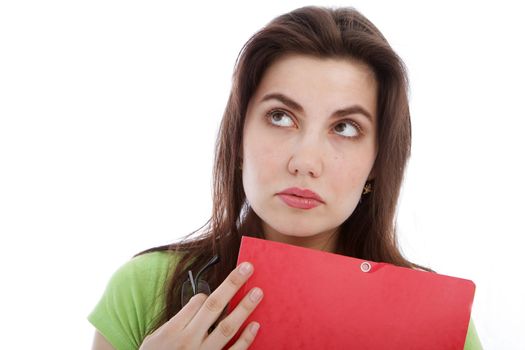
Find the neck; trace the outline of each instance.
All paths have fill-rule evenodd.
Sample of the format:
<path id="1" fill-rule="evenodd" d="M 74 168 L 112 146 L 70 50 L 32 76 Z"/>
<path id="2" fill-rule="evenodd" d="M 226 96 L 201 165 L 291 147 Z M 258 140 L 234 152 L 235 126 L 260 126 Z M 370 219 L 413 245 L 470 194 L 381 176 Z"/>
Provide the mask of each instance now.
<path id="1" fill-rule="evenodd" d="M 280 233 L 275 230 L 264 223 L 263 224 L 264 238 L 269 240 L 293 245 L 332 253 L 336 251 L 339 230 L 335 229 L 323 232 L 310 236 L 303 237 L 299 236 L 294 236 Z"/>

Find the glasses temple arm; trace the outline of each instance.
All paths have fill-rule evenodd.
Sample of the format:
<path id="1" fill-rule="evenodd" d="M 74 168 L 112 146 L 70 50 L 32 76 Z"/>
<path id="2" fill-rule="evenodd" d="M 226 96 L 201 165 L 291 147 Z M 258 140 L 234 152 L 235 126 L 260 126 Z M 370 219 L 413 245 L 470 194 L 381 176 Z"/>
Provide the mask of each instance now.
<path id="1" fill-rule="evenodd" d="M 192 274 L 192 273 L 191 269 L 189 272 L 188 270 L 189 278 L 192 288 L 194 296 L 196 293 L 196 288 L 195 281 Z"/>
<path id="2" fill-rule="evenodd" d="M 219 257 L 218 255 L 214 255 L 206 264 L 201 270 L 199 270 L 196 276 L 195 280 L 197 280 L 199 279 L 201 274 L 210 267 L 215 264 L 219 261 Z"/>

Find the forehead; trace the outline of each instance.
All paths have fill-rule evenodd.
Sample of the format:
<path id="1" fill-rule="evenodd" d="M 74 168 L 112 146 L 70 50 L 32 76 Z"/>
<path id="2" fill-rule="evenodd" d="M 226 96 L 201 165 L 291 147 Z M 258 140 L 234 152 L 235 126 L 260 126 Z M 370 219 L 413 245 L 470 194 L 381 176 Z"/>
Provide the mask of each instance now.
<path id="1" fill-rule="evenodd" d="M 337 106 L 357 103 L 363 105 L 375 116 L 377 92 L 377 84 L 373 71 L 367 64 L 348 58 L 320 58 L 303 55 L 285 55 L 277 60 L 266 70 L 250 103 L 258 103 L 266 94 L 278 92 L 292 97 L 302 103 L 323 103 Z"/>

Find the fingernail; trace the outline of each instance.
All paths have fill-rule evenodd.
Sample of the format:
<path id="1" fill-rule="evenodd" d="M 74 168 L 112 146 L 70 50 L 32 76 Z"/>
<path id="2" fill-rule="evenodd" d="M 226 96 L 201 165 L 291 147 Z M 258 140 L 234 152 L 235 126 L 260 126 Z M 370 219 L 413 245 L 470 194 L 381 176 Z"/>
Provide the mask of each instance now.
<path id="1" fill-rule="evenodd" d="M 252 325 L 251 323 L 250 329 L 251 333 L 255 336 L 257 333 L 260 327 L 260 324 L 258 323 L 253 323 Z"/>
<path id="2" fill-rule="evenodd" d="M 255 288 L 251 291 L 250 295 L 250 299 L 254 302 L 256 302 L 260 300 L 261 299 L 263 294 L 261 289 L 259 288 Z"/>
<path id="3" fill-rule="evenodd" d="M 242 275 L 249 275 L 252 271 L 252 266 L 251 264 L 247 262 L 243 262 L 240 266 L 239 271 Z"/>

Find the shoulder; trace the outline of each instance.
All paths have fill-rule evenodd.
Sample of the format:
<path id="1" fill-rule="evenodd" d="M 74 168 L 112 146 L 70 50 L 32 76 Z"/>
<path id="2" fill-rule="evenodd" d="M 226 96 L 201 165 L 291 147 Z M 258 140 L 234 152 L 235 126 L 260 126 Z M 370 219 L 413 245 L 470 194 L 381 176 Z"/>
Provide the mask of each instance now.
<path id="1" fill-rule="evenodd" d="M 482 350 L 483 348 L 476 329 L 473 319 L 471 318 L 469 322 L 469 324 L 466 338 L 464 348 L 464 350 Z"/>
<path id="2" fill-rule="evenodd" d="M 129 304 L 146 303 L 150 304 L 157 301 L 164 295 L 165 287 L 166 283 L 170 277 L 172 270 L 176 265 L 180 259 L 180 255 L 167 251 L 161 251 L 147 253 L 134 257 L 117 269 L 111 278 L 106 288 L 106 294 L 111 294 L 115 299 L 115 303 L 120 304 L 126 302 Z"/>
<path id="3" fill-rule="evenodd" d="M 168 251 L 146 253 L 132 258 L 115 271 L 108 283 L 104 292 L 99 302 L 89 316 L 88 319 L 97 329 L 116 349 L 138 347 L 151 328 L 156 322 L 157 317 L 161 314 L 165 307 L 165 299 L 167 282 L 171 277 L 172 272 L 180 259 L 180 254 Z"/>
<path id="4" fill-rule="evenodd" d="M 106 288 L 106 293 L 110 293 L 119 298 L 123 298 L 127 296 L 132 297 L 135 302 L 140 301 L 138 297 L 145 298 L 145 301 L 151 301 L 163 294 L 165 284 L 169 277 L 171 270 L 178 262 L 179 256 L 170 252 L 152 252 L 134 257 L 117 269 L 112 276 Z"/>
<path id="5" fill-rule="evenodd" d="M 128 283 L 131 282 L 152 282 L 157 279 L 166 277 L 172 268 L 177 264 L 180 259 L 180 255 L 172 252 L 164 251 L 159 251 L 142 254 L 134 257 L 124 264 L 113 274 L 112 279 L 118 281 L 123 280 Z"/>

